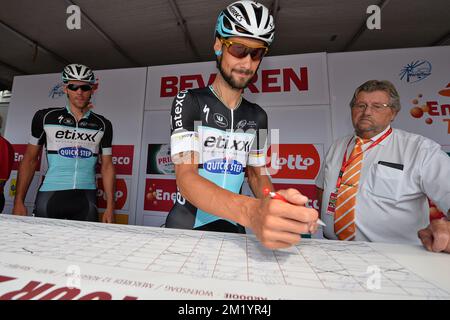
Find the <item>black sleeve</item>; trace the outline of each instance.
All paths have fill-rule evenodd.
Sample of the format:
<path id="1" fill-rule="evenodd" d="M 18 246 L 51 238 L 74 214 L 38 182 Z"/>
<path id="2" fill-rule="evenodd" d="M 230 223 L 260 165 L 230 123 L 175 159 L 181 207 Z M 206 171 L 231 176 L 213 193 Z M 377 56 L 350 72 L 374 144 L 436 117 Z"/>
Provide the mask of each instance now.
<path id="1" fill-rule="evenodd" d="M 42 145 L 44 144 L 46 139 L 45 135 L 44 126 L 44 119 L 46 112 L 47 114 L 46 110 L 40 110 L 35 113 L 35 114 L 32 120 L 31 129 L 31 135 L 29 143 L 35 145 Z"/>
<path id="2" fill-rule="evenodd" d="M 201 115 L 198 101 L 194 94 L 187 90 L 185 90 L 179 92 L 179 93 L 174 100 L 172 105 L 170 123 L 171 121 L 171 155 L 173 156 L 180 153 L 193 151 L 198 152 L 200 151 L 199 140 L 199 136 L 194 123 L 201 120 L 200 115 Z"/>
<path id="3" fill-rule="evenodd" d="M 180 91 L 173 101 L 171 111 L 171 135 L 176 131 L 184 130 L 185 131 L 194 131 L 194 124 L 196 120 L 200 120 L 200 115 L 198 102 L 195 96 L 188 90 Z"/>
<path id="4" fill-rule="evenodd" d="M 252 146 L 250 150 L 248 162 L 249 166 L 262 166 L 266 164 L 266 155 L 268 139 L 268 119 L 267 114 L 260 106 L 256 106 L 258 110 L 257 113 L 258 114 L 257 125 L 256 137 L 253 141 Z"/>
<path id="5" fill-rule="evenodd" d="M 101 141 L 100 148 L 101 154 L 106 155 L 112 155 L 112 148 L 113 132 L 113 128 L 111 123 L 108 119 L 104 118 L 105 127 L 104 134 Z"/>

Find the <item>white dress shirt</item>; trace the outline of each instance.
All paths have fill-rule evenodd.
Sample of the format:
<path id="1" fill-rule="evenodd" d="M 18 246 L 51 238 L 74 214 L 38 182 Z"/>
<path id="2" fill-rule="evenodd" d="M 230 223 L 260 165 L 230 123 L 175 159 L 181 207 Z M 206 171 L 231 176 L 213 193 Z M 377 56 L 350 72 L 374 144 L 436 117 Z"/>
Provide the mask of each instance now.
<path id="1" fill-rule="evenodd" d="M 429 224 L 429 209 L 427 195 L 446 216 L 450 206 L 450 157 L 441 150 L 441 146 L 435 142 L 422 136 L 397 129 L 393 129 L 392 133 L 379 144 L 363 153 L 362 166 L 358 191 L 356 196 L 355 217 L 357 230 L 355 240 L 381 242 L 421 244 L 416 232 Z M 327 226 L 324 230 L 324 236 L 329 239 L 337 239 L 334 230 L 334 217 L 326 212 L 331 192 L 335 192 L 338 174 L 341 167 L 345 149 L 351 139 L 347 152 L 347 159 L 355 144 L 355 135 L 349 135 L 334 142 L 327 153 L 326 158 L 316 181 L 316 186 L 324 190 L 321 208 L 321 218 Z M 390 127 L 370 140 L 375 141 L 385 133 Z M 394 166 L 403 165 L 403 169 L 391 168 L 390 163 Z M 379 164 L 380 161 L 388 162 L 388 166 Z M 363 145 L 363 150 L 367 149 L 371 143 Z"/>

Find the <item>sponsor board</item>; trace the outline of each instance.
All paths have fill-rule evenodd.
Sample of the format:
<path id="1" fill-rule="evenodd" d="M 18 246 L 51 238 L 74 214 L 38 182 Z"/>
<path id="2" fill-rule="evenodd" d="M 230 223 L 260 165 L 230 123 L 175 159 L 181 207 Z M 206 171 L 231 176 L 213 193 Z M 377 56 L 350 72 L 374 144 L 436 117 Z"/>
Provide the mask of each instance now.
<path id="1" fill-rule="evenodd" d="M 114 165 L 116 174 L 119 175 L 132 175 L 133 171 L 134 147 L 134 145 L 112 145 L 112 161 Z M 95 172 L 100 173 L 101 156 L 99 158 L 99 164 L 98 164 Z"/>
<path id="2" fill-rule="evenodd" d="M 174 165 L 171 159 L 171 152 L 169 144 L 149 144 L 148 147 L 147 165 L 146 174 L 168 174 L 172 175 L 175 174 Z"/>
<path id="3" fill-rule="evenodd" d="M 269 149 L 267 154 L 268 168 L 272 178 L 293 179 L 304 179 L 311 180 L 315 179 L 319 172 L 321 163 L 322 145 L 306 144 L 280 144 L 276 145 L 272 144 Z"/>
<path id="4" fill-rule="evenodd" d="M 177 188 L 175 179 L 146 179 L 145 188 L 144 206 L 144 210 L 149 211 L 156 211 L 169 212 L 173 205 L 176 200 L 177 194 Z"/>
<path id="5" fill-rule="evenodd" d="M 126 179 L 120 178 L 116 178 L 115 183 L 115 210 L 128 210 L 128 195 L 129 183 Z M 107 202 L 106 201 L 106 194 L 104 191 L 102 179 L 98 177 L 97 182 L 97 207 L 99 208 L 106 209 Z"/>

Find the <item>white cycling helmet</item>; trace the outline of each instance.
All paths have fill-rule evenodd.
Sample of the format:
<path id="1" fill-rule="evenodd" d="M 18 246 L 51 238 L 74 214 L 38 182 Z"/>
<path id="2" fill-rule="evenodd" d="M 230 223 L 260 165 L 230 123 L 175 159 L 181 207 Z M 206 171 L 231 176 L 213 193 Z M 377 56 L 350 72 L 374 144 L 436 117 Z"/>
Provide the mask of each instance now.
<path id="1" fill-rule="evenodd" d="M 84 65 L 80 64 L 68 64 L 64 69 L 62 73 L 62 79 L 64 83 L 68 83 L 67 82 L 72 80 L 81 81 L 87 82 L 91 84 L 95 84 L 96 80 L 93 71 L 88 67 Z"/>
<path id="2" fill-rule="evenodd" d="M 226 38 L 236 36 L 257 39 L 265 42 L 269 47 L 274 38 L 275 28 L 273 17 L 265 6 L 254 1 L 243 0 L 241 1 L 237 1 L 231 4 L 219 14 L 216 26 L 216 36 Z"/>

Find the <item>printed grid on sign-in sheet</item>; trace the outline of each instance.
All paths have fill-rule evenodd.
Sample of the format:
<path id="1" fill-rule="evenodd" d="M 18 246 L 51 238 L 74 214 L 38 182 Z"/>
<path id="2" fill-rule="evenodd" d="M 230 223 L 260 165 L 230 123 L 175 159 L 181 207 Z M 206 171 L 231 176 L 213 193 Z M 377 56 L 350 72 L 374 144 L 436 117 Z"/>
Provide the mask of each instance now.
<path id="1" fill-rule="evenodd" d="M 304 239 L 301 244 L 284 250 L 268 250 L 263 248 L 253 235 L 244 235 L 119 225 L 115 225 L 35 218 L 22 218 L 0 215 L 0 252 L 28 255 L 108 266 L 183 275 L 194 277 L 302 287 L 309 288 L 367 292 L 371 266 L 376 266 L 382 274 L 379 285 L 380 289 L 370 291 L 371 293 L 392 294 L 399 296 L 449 298 L 450 293 L 425 280 L 390 258 L 377 251 L 364 242 L 344 242 Z"/>

